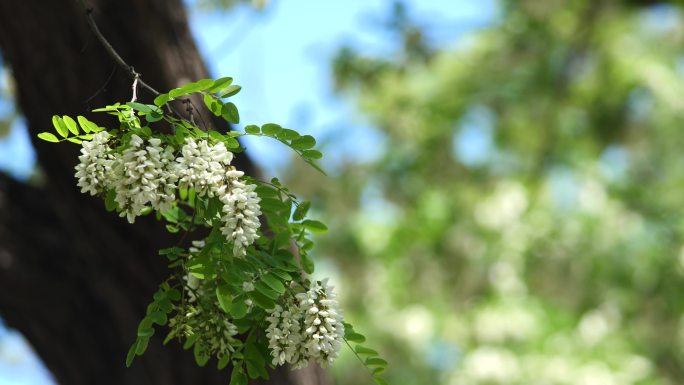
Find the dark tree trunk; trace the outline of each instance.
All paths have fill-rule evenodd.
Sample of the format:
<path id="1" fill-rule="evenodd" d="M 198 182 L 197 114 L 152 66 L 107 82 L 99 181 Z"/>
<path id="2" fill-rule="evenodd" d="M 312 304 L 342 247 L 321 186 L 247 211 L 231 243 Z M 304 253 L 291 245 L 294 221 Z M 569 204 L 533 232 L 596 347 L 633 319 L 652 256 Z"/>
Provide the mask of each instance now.
<path id="1" fill-rule="evenodd" d="M 0 176 L 0 314 L 8 324 L 24 334 L 61 385 L 123 384 L 227 384 L 229 373 L 209 367 L 198 369 L 191 355 L 175 346 L 162 347 L 158 335 L 144 356 L 138 357 L 130 369 L 124 367 L 125 353 L 135 337 L 137 325 L 158 284 L 167 276 L 166 263 L 157 254 L 158 248 L 170 246 L 176 241 L 149 217 L 139 218 L 133 227 L 115 214 L 106 212 L 99 200 L 80 193 L 75 185 L 73 169 L 77 161 L 78 146 L 66 144 L 54 145 L 34 139 L 36 134 L 50 129 L 52 114 L 85 115 L 104 124 L 101 117 L 90 115 L 89 108 L 131 98 L 131 81 L 111 60 L 88 29 L 84 11 L 76 0 L 2 0 L 0 4 L 0 48 L 16 79 L 18 102 L 26 119 L 46 181 L 39 186 L 32 186 Z M 180 0 L 91 1 L 100 29 L 125 60 L 141 73 L 145 82 L 162 91 L 208 76 L 188 28 L 185 10 Z M 324 382 L 319 369 L 297 372 L 281 370 L 273 374 L 271 384 L 318 384 Z M 251 165 L 244 157 L 238 167 L 253 173 Z M 141 100 L 150 102 L 152 96 L 141 91 Z"/>

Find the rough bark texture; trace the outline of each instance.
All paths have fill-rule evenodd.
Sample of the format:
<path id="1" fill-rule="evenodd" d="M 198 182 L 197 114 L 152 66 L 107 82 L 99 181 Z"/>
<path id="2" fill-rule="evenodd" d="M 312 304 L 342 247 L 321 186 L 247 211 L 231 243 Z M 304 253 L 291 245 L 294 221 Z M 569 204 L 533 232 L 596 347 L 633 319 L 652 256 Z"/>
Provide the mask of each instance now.
<path id="1" fill-rule="evenodd" d="M 102 117 L 90 114 L 89 108 L 131 98 L 131 80 L 118 68 L 103 91 L 90 100 L 85 101 L 105 85 L 115 66 L 89 31 L 79 2 L 68 0 L 2 0 L 0 4 L 0 48 L 16 79 L 18 102 L 26 118 L 46 181 L 42 186 L 31 186 L 0 176 L 0 314 L 8 324 L 24 334 L 61 385 L 121 384 L 227 384 L 229 373 L 209 367 L 201 369 L 196 366 L 191 355 L 175 346 L 162 347 L 159 336 L 151 342 L 148 352 L 126 370 L 123 363 L 128 346 L 134 339 L 137 325 L 158 284 L 167 274 L 165 263 L 156 253 L 159 248 L 174 244 L 175 240 L 149 217 L 140 218 L 134 226 L 104 210 L 101 201 L 79 193 L 75 185 L 73 170 L 77 160 L 78 146 L 49 144 L 35 139 L 37 133 L 49 129 L 52 114 L 85 115 L 104 124 Z M 167 90 L 188 81 L 207 77 L 207 70 L 198 53 L 188 28 L 185 11 L 180 0 L 90 1 L 101 30 L 128 63 L 134 66 L 147 83 L 160 90 Z M 281 370 L 273 374 L 270 384 L 319 384 L 324 382 L 319 369 L 296 372 Z M 247 159 L 242 159 L 239 168 L 254 172 Z M 140 92 L 141 99 L 151 101 L 151 95 Z"/>

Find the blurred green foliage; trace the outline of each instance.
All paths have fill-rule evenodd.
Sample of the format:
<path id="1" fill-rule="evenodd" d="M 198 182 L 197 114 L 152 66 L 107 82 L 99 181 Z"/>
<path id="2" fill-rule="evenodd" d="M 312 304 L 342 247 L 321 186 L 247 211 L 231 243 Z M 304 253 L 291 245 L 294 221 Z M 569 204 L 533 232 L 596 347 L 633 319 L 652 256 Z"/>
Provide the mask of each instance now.
<path id="1" fill-rule="evenodd" d="M 335 179 L 293 168 L 290 179 L 305 196 L 322 203 L 314 207 L 333 226 L 329 235 L 320 239 L 319 256 L 328 257 L 340 270 L 339 282 L 347 315 L 390 362 L 386 378 L 393 384 L 684 384 L 684 160 L 684 15 L 679 7 L 615 1 L 526 1 L 503 1 L 501 13 L 492 26 L 467 37 L 450 49 L 433 50 L 399 5 L 387 25 L 402 38 L 403 46 L 393 57 L 365 57 L 346 47 L 339 52 L 333 64 L 337 87 L 382 134 L 378 156 L 371 161 L 346 160 Z M 333 368 L 336 384 L 361 384 L 370 381 L 348 353 Z"/>

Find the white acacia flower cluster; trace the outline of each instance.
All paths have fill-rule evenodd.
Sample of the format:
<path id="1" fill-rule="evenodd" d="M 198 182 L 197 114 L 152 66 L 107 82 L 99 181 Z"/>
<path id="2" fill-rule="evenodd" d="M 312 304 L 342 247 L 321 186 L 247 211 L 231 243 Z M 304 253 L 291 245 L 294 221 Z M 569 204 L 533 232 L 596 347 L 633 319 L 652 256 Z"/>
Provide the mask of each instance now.
<path id="1" fill-rule="evenodd" d="M 305 367 L 310 359 L 314 359 L 321 365 L 332 363 L 337 356 L 343 342 L 344 333 L 343 318 L 332 288 L 325 279 L 321 281 L 314 281 L 306 292 L 298 293 L 295 298 L 282 305 L 276 305 L 267 318 L 269 324 L 266 330 L 274 365 L 290 364 L 295 368 Z"/>
<path id="2" fill-rule="evenodd" d="M 115 199 L 121 210 L 121 215 L 126 217 L 132 224 L 147 206 L 159 211 L 169 210 L 176 199 L 176 189 L 180 186 L 193 188 L 200 197 L 218 197 L 223 204 L 222 215 L 223 226 L 221 230 L 228 240 L 234 244 L 233 252 L 235 256 L 244 256 L 249 245 L 253 244 L 258 237 L 260 206 L 260 199 L 255 191 L 257 185 L 247 184 L 240 180 L 245 174 L 229 166 L 234 156 L 221 142 L 213 144 L 206 140 L 186 139 L 176 159 L 173 146 L 163 146 L 160 138 L 143 139 L 132 134 L 129 146 L 120 154 L 113 152 L 107 143 L 111 137 L 104 131 L 93 135 L 92 141 L 84 141 L 75 174 L 82 192 L 94 195 L 103 193 L 112 188 L 115 192 Z"/>
<path id="3" fill-rule="evenodd" d="M 89 193 L 94 196 L 100 192 L 106 190 L 111 179 L 110 175 L 114 157 L 113 157 L 107 144 L 110 136 L 105 130 L 94 134 L 92 141 L 84 141 L 82 144 L 81 154 L 79 158 L 80 163 L 75 167 L 76 173 L 75 175 L 78 180 L 77 184 L 81 189 L 82 193 Z"/>
<path id="4" fill-rule="evenodd" d="M 173 149 L 171 147 L 161 148 L 161 139 L 155 138 L 148 139 L 147 143 L 137 135 L 132 135 L 129 147 L 124 150 L 120 157 L 115 159 L 112 175 L 112 186 L 117 194 L 115 199 L 122 211 L 122 216 L 126 216 L 129 222 L 133 223 L 136 216 L 140 215 L 145 207 L 149 204 L 158 211 L 164 211 L 170 209 L 175 199 L 175 192 L 177 176 L 173 171 L 174 163 Z"/>
<path id="5" fill-rule="evenodd" d="M 211 146 L 204 140 L 196 141 L 191 138 L 187 138 L 176 164 L 179 182 L 195 189 L 200 196 L 205 195 L 212 197 L 218 197 L 223 204 L 222 213 L 222 220 L 225 224 L 220 228 L 225 237 L 234 244 L 233 252 L 234 256 L 245 256 L 246 248 L 253 243 L 259 236 L 257 231 L 260 226 L 259 217 L 261 213 L 259 204 L 260 200 L 255 191 L 256 185 L 243 183 L 239 178 L 244 176 L 243 172 L 228 168 L 233 158 L 232 153 L 228 151 L 222 142 Z"/>
<path id="6" fill-rule="evenodd" d="M 176 171 L 180 184 L 183 184 L 192 187 L 200 196 L 204 195 L 213 196 L 221 190 L 224 185 L 226 177 L 226 167 L 229 166 L 233 158 L 233 154 L 227 150 L 222 142 L 212 145 L 205 140 L 196 141 L 191 138 L 186 138 L 185 143 L 181 150 L 181 156 L 177 158 Z"/>
<path id="7" fill-rule="evenodd" d="M 224 225 L 221 229 L 222 233 L 234 243 L 233 254 L 236 256 L 244 256 L 246 247 L 252 244 L 258 237 L 257 231 L 260 226 L 259 217 L 261 214 L 259 203 L 260 199 L 255 191 L 256 185 L 246 185 L 236 177 L 230 179 L 227 189 L 227 193 L 221 195 L 220 200 L 224 205 L 222 210 L 224 214 L 222 218 Z M 234 174 L 239 173 L 234 170 Z"/>
<path id="8" fill-rule="evenodd" d="M 202 309 L 201 304 L 197 307 L 191 306 L 186 316 L 186 321 L 190 328 L 190 332 L 198 336 L 197 343 L 202 345 L 207 354 L 221 356 L 227 355 L 235 351 L 235 340 L 234 336 L 238 334 L 238 330 L 236 326 L 225 317 L 219 316 L 212 312 L 207 312 Z"/>

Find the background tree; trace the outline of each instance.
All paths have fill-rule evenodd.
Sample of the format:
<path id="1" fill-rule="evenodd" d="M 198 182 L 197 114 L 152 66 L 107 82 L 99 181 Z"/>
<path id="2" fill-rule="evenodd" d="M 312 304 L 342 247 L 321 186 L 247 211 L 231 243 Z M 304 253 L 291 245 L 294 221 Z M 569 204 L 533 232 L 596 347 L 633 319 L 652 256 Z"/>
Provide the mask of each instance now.
<path id="1" fill-rule="evenodd" d="M 322 204 L 317 208 L 336 220 L 321 254 L 332 257 L 340 268 L 349 317 L 367 320 L 359 329 L 375 329 L 372 339 L 384 338 L 390 367 L 389 383 L 500 384 L 676 384 L 684 382 L 684 361 L 682 233 L 684 173 L 682 158 L 682 10 L 678 6 L 615 1 L 504 1 L 493 25 L 460 41 L 455 49 L 435 49 L 430 43 L 431 24 L 419 25 L 404 7 L 398 5 L 388 19 L 389 33 L 402 38 L 393 55 L 371 56 L 343 47 L 333 64 L 337 87 L 378 130 L 374 160 L 367 162 L 350 159 L 342 164 L 336 183 L 322 183 L 312 174 L 293 169 L 290 177 Z M 361 377 L 342 362 L 334 370 L 341 383 L 360 383 Z"/>

